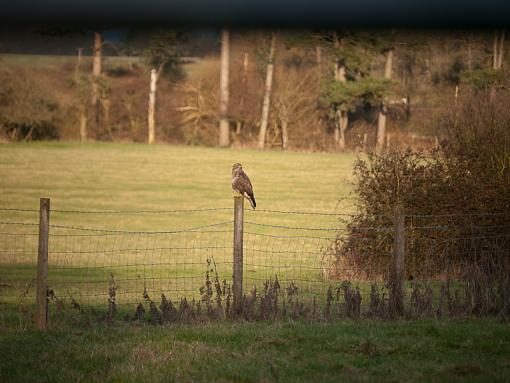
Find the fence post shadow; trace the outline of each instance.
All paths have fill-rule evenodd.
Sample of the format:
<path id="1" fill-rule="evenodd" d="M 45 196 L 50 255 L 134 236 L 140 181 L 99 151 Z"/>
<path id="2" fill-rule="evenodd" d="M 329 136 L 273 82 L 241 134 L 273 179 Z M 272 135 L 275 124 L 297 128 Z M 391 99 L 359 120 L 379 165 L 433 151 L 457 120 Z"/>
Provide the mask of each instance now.
<path id="1" fill-rule="evenodd" d="M 38 250 L 37 275 L 36 290 L 36 311 L 35 322 L 37 330 L 44 330 L 47 328 L 48 312 L 47 289 L 48 291 L 48 254 L 49 232 L 50 198 L 40 198 L 39 225 Z"/>

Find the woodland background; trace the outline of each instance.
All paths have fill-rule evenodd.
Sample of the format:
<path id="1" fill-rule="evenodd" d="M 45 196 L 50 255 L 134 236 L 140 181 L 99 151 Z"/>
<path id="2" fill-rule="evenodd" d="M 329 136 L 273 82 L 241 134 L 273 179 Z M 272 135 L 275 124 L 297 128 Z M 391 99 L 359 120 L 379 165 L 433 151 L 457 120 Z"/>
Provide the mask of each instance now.
<path id="1" fill-rule="evenodd" d="M 6 28 L 0 32 L 0 133 L 3 141 L 57 140 L 179 143 L 189 145 L 224 146 L 314 150 L 376 149 L 397 145 L 431 150 L 447 139 L 443 121 L 453 108 L 484 93 L 493 99 L 506 97 L 508 70 L 505 64 L 505 30 L 432 31 L 416 30 L 231 30 L 106 29 L 102 30 L 40 27 L 15 30 Z"/>

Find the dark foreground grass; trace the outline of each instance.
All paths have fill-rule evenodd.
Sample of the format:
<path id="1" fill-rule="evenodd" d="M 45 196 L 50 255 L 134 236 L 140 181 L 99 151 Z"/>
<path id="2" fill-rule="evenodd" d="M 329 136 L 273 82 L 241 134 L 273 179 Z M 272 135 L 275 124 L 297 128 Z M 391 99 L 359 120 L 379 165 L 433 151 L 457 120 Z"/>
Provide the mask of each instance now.
<path id="1" fill-rule="evenodd" d="M 5 382 L 141 382 L 176 381 L 239 382 L 384 381 L 471 381 L 475 382 L 508 381 L 510 374 L 510 324 L 492 319 L 459 319 L 446 321 L 428 320 L 406 322 L 350 321 L 324 324 L 287 323 L 280 322 L 264 323 L 220 323 L 155 327 L 119 323 L 111 327 L 101 326 L 91 329 L 65 328 L 45 333 L 9 330 L 0 335 L 0 381 Z"/>

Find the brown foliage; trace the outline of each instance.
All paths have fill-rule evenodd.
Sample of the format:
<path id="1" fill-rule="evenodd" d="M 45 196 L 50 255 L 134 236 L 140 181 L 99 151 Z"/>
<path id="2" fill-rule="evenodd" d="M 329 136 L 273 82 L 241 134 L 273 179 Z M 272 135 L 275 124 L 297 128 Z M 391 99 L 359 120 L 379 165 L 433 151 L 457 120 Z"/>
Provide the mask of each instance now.
<path id="1" fill-rule="evenodd" d="M 337 268 L 352 268 L 355 274 L 363 277 L 388 276 L 392 258 L 394 235 L 394 207 L 403 205 L 406 216 L 406 269 L 408 278 L 459 279 L 466 283 L 466 296 L 463 311 L 488 314 L 507 310 L 509 261 L 507 256 L 510 249 L 510 215 L 508 211 L 510 203 L 510 113 L 507 107 L 509 95 L 499 94 L 496 99 L 489 95 L 478 94 L 475 98 L 468 99 L 440 121 L 448 135 L 442 149 L 428 155 L 395 149 L 380 155 L 370 154 L 367 159 L 358 159 L 355 168 L 356 181 L 355 190 L 359 196 L 358 212 L 347 224 L 347 236 L 339 235 L 336 242 Z M 431 312 L 431 292 L 414 285 L 411 297 L 411 312 Z M 456 311 L 449 302 L 449 311 Z M 439 311 L 444 311 L 444 301 Z"/>

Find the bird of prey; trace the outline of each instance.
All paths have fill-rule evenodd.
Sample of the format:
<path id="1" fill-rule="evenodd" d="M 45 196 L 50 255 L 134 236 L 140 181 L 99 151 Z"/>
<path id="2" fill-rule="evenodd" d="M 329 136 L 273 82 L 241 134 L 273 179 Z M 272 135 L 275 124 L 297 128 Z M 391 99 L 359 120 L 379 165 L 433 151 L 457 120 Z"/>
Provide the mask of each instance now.
<path id="1" fill-rule="evenodd" d="M 248 200 L 254 210 L 256 206 L 255 196 L 254 198 L 253 188 L 249 178 L 243 170 L 241 163 L 235 163 L 232 168 L 232 189 L 237 192 Z"/>

